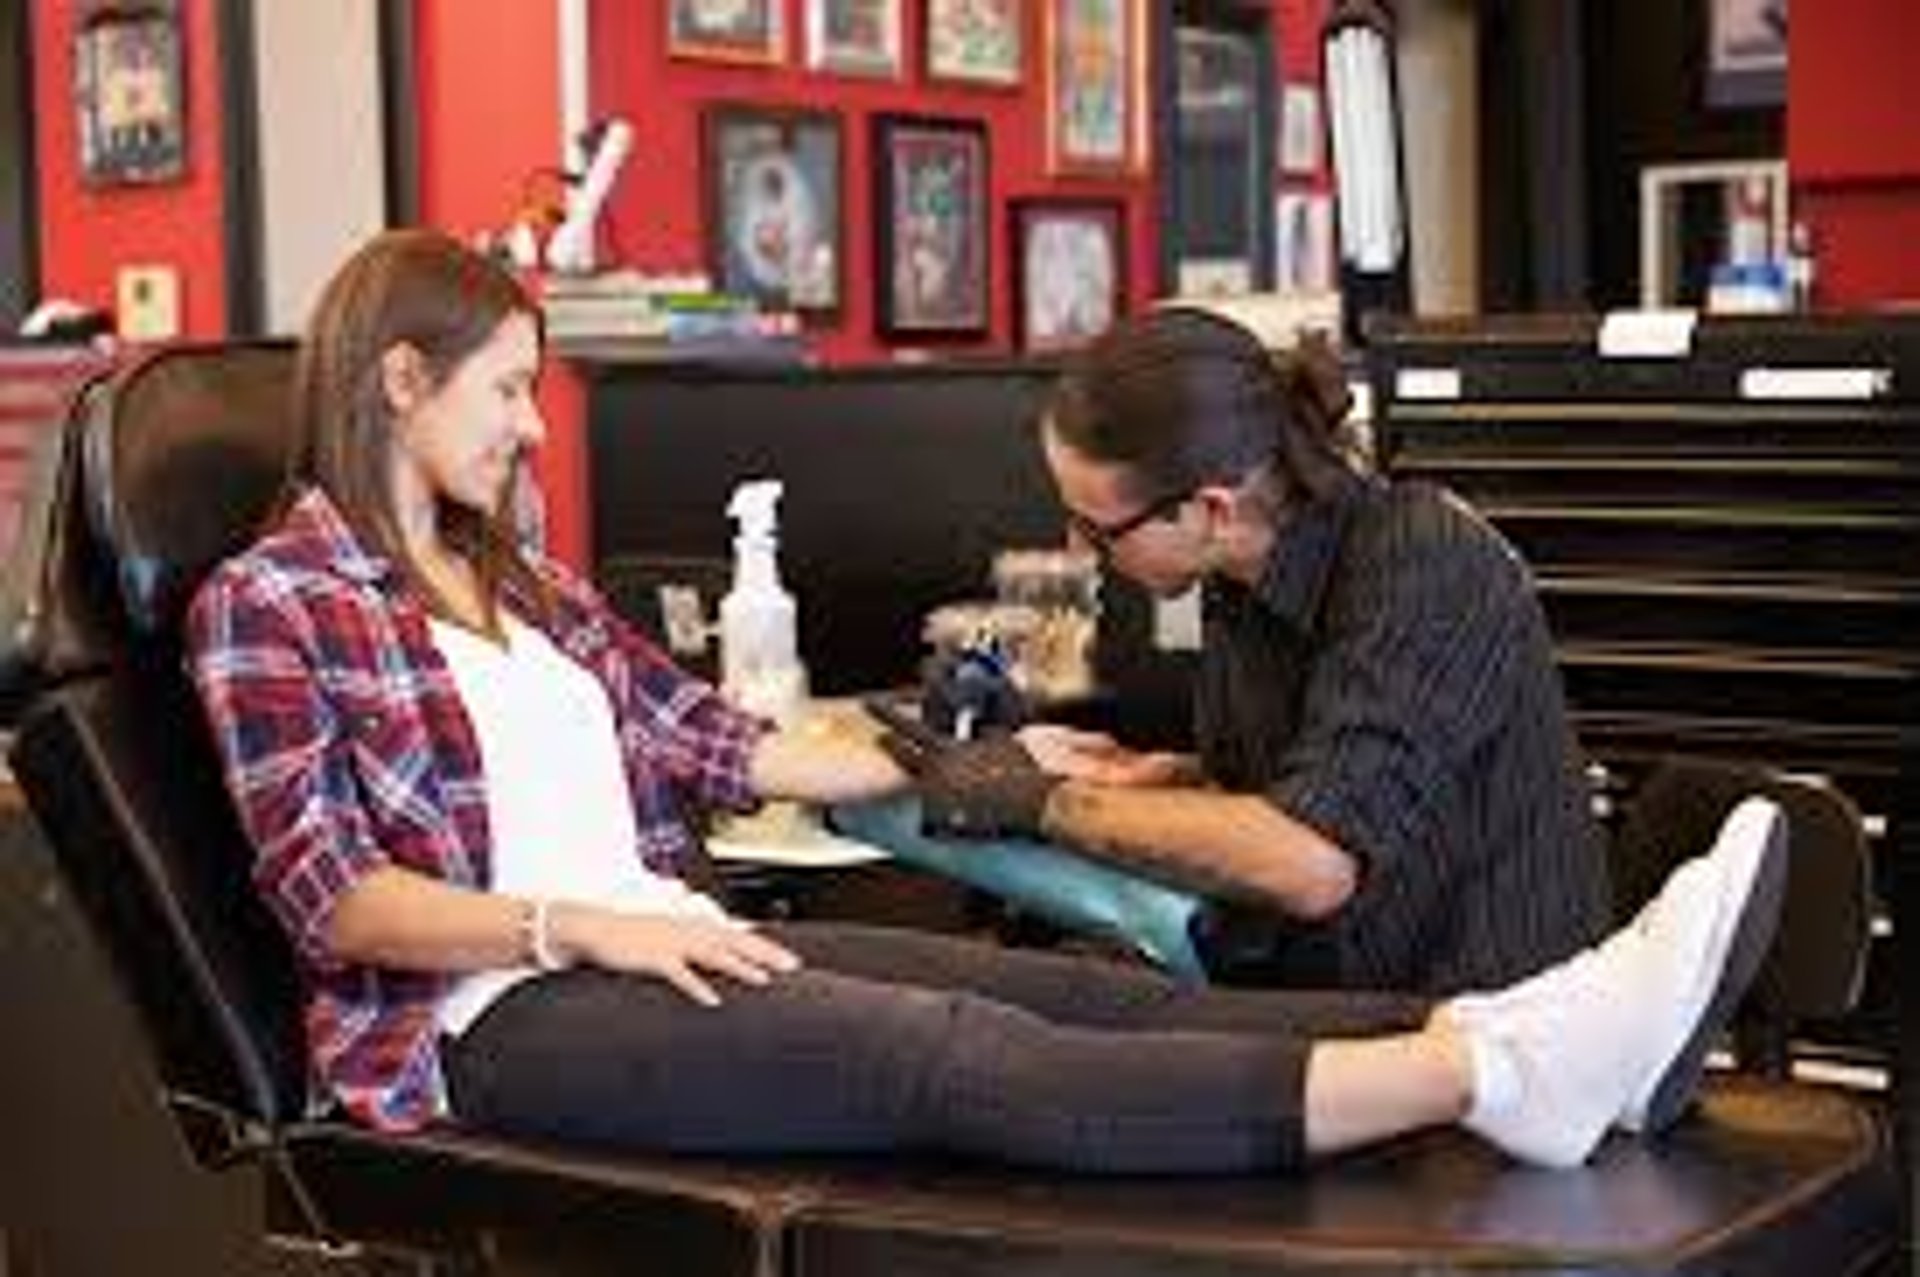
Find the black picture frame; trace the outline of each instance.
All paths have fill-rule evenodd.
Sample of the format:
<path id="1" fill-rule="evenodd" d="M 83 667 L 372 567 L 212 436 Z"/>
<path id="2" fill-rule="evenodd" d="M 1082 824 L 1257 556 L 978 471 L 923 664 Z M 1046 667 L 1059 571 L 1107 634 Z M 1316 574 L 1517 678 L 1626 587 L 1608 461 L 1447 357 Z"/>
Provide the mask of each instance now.
<path id="1" fill-rule="evenodd" d="M 1705 95 L 1708 106 L 1716 108 L 1758 108 L 1784 105 L 1786 90 L 1788 0 L 1704 0 L 1704 24 L 1707 49 Z"/>
<path id="2" fill-rule="evenodd" d="M 838 114 L 826 110 L 723 104 L 707 108 L 702 115 L 702 162 L 708 270 L 721 292 L 749 297 L 764 306 L 795 311 L 811 321 L 828 321 L 842 313 L 845 275 L 844 152 L 842 123 Z"/>
<path id="3" fill-rule="evenodd" d="M 1088 344 L 1124 316 L 1128 302 L 1129 269 L 1126 203 L 1119 198 L 1046 196 L 1011 200 L 1007 210 L 1013 338 L 1017 349 L 1043 355 L 1071 351 Z"/>
<path id="4" fill-rule="evenodd" d="M 181 20 L 173 3 L 103 4 L 83 11 L 72 39 L 79 170 L 84 184 L 96 187 L 169 182 L 183 178 L 187 166 L 186 83 Z"/>
<path id="5" fill-rule="evenodd" d="M 887 340 L 984 338 L 990 331 L 992 308 L 989 139 L 985 124 L 977 120 L 916 115 L 880 114 L 871 120 L 872 213 L 875 238 L 873 277 L 876 325 Z"/>

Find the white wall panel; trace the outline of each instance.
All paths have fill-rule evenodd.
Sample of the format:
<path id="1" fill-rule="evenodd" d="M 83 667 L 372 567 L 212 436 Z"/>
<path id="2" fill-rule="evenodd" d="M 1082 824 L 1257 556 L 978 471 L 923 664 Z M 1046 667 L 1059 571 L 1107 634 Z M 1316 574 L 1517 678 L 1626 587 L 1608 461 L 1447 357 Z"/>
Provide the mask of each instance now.
<path id="1" fill-rule="evenodd" d="M 385 224 L 385 204 L 378 0 L 254 0 L 264 315 L 268 332 L 297 333 L 326 278 L 355 245 Z"/>
<path id="2" fill-rule="evenodd" d="M 1416 310 L 1422 314 L 1475 313 L 1479 308 L 1479 186 L 1477 17 L 1473 0 L 1402 0 L 1396 7 L 1404 153 L 1413 249 L 1412 279 Z"/>

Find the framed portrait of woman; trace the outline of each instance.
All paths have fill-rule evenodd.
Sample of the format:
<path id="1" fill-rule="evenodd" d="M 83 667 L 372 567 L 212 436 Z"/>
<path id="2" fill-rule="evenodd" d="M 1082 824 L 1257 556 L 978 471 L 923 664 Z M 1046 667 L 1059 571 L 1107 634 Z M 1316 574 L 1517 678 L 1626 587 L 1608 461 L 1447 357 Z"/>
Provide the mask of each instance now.
<path id="1" fill-rule="evenodd" d="M 989 326 L 988 138 L 985 126 L 978 121 L 880 114 L 872 122 L 874 188 L 876 313 L 880 332 L 887 337 L 953 338 L 984 336 Z"/>
<path id="2" fill-rule="evenodd" d="M 673 57 L 750 64 L 775 64 L 785 60 L 785 32 L 783 18 L 786 0 L 668 0 L 668 52 Z"/>
<path id="3" fill-rule="evenodd" d="M 925 22 L 926 73 L 929 80 L 958 85 L 1016 89 L 1023 81 L 1025 0 L 927 0 Z"/>
<path id="4" fill-rule="evenodd" d="M 1128 175 L 1146 168 L 1148 121 L 1144 98 L 1147 84 L 1147 10 L 1144 0 L 1044 0 L 1044 43 L 1049 161 L 1052 171 L 1063 174 Z"/>
<path id="5" fill-rule="evenodd" d="M 724 105 L 707 109 L 702 120 L 709 272 L 722 292 L 751 298 L 767 307 L 793 310 L 809 318 L 828 318 L 838 313 L 842 298 L 842 132 L 839 118 L 830 112 Z"/>
<path id="6" fill-rule="evenodd" d="M 1113 199 L 1026 198 L 1009 202 L 1009 241 L 1013 255 L 1013 311 L 1015 344 L 1022 350 L 1044 353 L 1075 349 L 1097 338 L 1125 311 L 1127 268 L 1124 205 Z"/>

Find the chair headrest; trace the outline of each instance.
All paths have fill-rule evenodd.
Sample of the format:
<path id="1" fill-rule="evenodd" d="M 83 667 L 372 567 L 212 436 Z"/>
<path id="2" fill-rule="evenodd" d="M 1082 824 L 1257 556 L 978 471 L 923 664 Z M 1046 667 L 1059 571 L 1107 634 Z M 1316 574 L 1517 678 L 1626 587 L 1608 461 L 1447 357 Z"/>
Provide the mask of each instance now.
<path id="1" fill-rule="evenodd" d="M 80 425 L 83 475 L 80 486 L 90 532 L 113 569 L 121 604 L 136 635 L 175 635 L 196 588 L 216 564 L 245 546 L 257 533 L 285 484 L 292 444 L 292 390 L 295 348 L 290 342 L 178 347 L 153 353 L 119 373 Z"/>

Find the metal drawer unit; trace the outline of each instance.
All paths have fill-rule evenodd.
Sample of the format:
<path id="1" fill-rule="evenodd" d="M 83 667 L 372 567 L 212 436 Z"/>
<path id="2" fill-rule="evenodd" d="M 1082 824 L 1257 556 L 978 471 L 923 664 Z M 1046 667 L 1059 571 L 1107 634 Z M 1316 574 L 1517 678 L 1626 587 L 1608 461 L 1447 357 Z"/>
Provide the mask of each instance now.
<path id="1" fill-rule="evenodd" d="M 1482 510 L 1531 562 L 1553 628 L 1579 734 L 1610 785 L 1628 786 L 1651 759 L 1668 753 L 1747 759 L 1828 777 L 1859 804 L 1874 839 L 1880 893 L 1892 918 L 1920 918 L 1907 904 L 1915 844 L 1916 700 L 1920 687 L 1920 317 L 1702 320 L 1679 356 L 1603 357 L 1597 317 L 1393 324 L 1379 330 L 1369 352 L 1380 455 L 1395 474 L 1443 482 Z M 1884 1063 L 1896 1035 L 1891 944 L 1879 943 L 1862 1008 L 1843 1025 L 1818 1026 L 1807 1052 Z"/>

